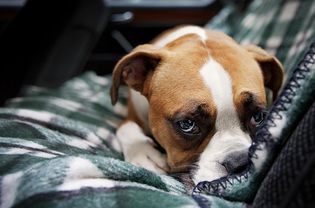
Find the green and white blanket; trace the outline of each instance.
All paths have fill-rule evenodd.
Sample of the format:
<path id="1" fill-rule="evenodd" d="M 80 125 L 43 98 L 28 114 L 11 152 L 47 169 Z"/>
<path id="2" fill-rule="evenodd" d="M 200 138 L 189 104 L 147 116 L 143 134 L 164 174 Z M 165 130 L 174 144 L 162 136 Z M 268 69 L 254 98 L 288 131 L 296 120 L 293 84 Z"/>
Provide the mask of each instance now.
<path id="1" fill-rule="evenodd" d="M 252 163 L 247 172 L 236 176 L 229 176 L 221 180 L 199 184 L 192 193 L 187 193 L 183 185 L 169 176 L 156 174 L 123 161 L 123 156 L 115 136 L 115 130 L 126 114 L 126 91 L 122 90 L 118 104 L 112 108 L 109 95 L 110 77 L 100 77 L 91 72 L 86 73 L 67 82 L 57 90 L 51 90 L 34 87 L 26 89 L 23 97 L 9 100 L 5 108 L 0 108 L 0 208 L 17 207 L 245 207 L 252 199 L 274 155 L 269 152 L 290 134 L 303 112 L 296 110 L 309 104 L 310 97 L 314 94 L 315 78 L 315 54 L 310 52 L 308 62 L 299 64 L 300 73 L 293 73 L 298 61 L 307 51 L 315 33 L 315 2 L 310 0 L 300 1 L 287 1 L 257 0 L 250 4 L 245 14 L 240 15 L 228 6 L 208 25 L 213 27 L 223 29 L 243 43 L 251 42 L 263 46 L 276 54 L 285 65 L 288 73 L 288 87 L 284 89 L 281 99 L 275 105 L 269 117 L 270 122 L 277 125 L 277 131 L 270 131 L 274 126 L 267 123 L 255 140 L 250 153 Z M 283 126 L 279 126 L 284 117 L 289 120 Z M 264 158 L 258 157 L 262 152 L 270 156 Z M 284 13 L 284 9 L 290 9 L 291 15 Z M 266 135 L 275 139 L 269 143 Z M 256 164 L 263 164 L 259 168 Z"/>
<path id="2" fill-rule="evenodd" d="M 123 161 L 123 157 L 119 150 L 120 148 L 115 137 L 114 130 L 122 118 L 121 112 L 126 111 L 124 106 L 126 95 L 122 95 L 119 103 L 114 109 L 110 103 L 108 93 L 111 81 L 109 77 L 100 77 L 90 72 L 65 83 L 59 90 L 48 90 L 35 87 L 28 88 L 24 98 L 17 98 L 9 101 L 6 108 L 0 109 L 0 170 L 1 174 L 0 181 L 0 207 L 102 207 L 180 207 L 184 206 L 198 207 L 197 203 L 185 193 L 184 185 L 169 176 L 156 174 Z"/>
<path id="3" fill-rule="evenodd" d="M 46 90 L 33 87 L 28 90 L 26 97 L 13 99 L 8 104 L 8 108 L 0 109 L 1 161 L 1 207 L 10 207 L 11 205 L 28 207 L 41 206 L 45 207 L 62 203 L 62 206 L 71 205 L 80 205 L 95 207 L 104 207 L 130 205 L 141 205 L 143 201 L 142 197 L 147 200 L 151 199 L 152 204 L 160 205 L 164 202 L 155 200 L 166 195 L 172 199 L 164 206 L 176 204 L 183 199 L 177 195 L 184 193 L 184 189 L 182 185 L 170 177 L 157 175 L 153 173 L 124 162 L 121 153 L 114 148 L 119 149 L 119 145 L 114 143 L 115 139 L 114 130 L 121 117 L 111 106 L 107 95 L 111 79 L 98 77 L 93 73 L 87 73 L 80 77 L 68 82 L 57 91 Z"/>

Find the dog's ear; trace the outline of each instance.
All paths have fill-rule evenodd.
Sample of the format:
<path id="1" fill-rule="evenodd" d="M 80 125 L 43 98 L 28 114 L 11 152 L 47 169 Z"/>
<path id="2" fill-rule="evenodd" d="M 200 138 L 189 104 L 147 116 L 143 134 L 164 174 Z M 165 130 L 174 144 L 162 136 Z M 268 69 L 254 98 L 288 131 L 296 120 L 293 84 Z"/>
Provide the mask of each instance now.
<path id="1" fill-rule="evenodd" d="M 273 100 L 275 100 L 280 89 L 283 81 L 284 74 L 284 70 L 282 65 L 278 59 L 276 57 L 269 54 L 266 51 L 259 47 L 254 45 L 246 45 L 248 46 L 244 46 L 244 47 L 247 51 L 251 53 L 254 58 L 258 63 L 262 71 L 264 79 L 264 83 L 267 88 L 271 89 L 273 96 Z"/>
<path id="2" fill-rule="evenodd" d="M 113 71 L 112 83 L 111 90 L 111 99 L 113 106 L 117 102 L 119 86 L 122 84 L 126 84 L 131 88 L 136 90 L 142 93 L 143 89 L 144 83 L 150 70 L 154 70 L 157 66 L 163 57 L 163 53 L 161 49 L 158 49 L 152 45 L 148 44 L 144 44 L 146 45 L 141 45 L 137 47 L 130 53 L 122 58 L 116 65 Z"/>

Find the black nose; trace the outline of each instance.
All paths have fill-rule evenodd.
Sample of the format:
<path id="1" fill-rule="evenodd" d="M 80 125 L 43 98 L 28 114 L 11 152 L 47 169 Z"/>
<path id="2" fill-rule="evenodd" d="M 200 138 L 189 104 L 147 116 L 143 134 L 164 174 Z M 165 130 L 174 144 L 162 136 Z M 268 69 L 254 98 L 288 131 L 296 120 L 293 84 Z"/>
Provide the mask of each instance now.
<path id="1" fill-rule="evenodd" d="M 247 167 L 249 160 L 247 151 L 243 152 L 234 152 L 228 155 L 227 156 L 222 164 L 226 169 L 229 174 L 234 173 L 239 173 L 243 171 Z"/>

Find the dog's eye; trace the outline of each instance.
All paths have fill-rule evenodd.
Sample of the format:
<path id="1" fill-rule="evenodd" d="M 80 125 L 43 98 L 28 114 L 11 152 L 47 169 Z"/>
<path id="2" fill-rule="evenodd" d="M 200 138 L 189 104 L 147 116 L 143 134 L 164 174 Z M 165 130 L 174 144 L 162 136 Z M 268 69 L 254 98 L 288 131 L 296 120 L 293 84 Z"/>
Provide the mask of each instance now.
<path id="1" fill-rule="evenodd" d="M 250 123 L 255 126 L 259 126 L 262 123 L 266 116 L 266 112 L 264 111 L 258 111 L 254 114 L 253 114 L 250 120 Z"/>
<path id="2" fill-rule="evenodd" d="M 178 121 L 177 124 L 181 131 L 188 134 L 196 134 L 200 133 L 200 129 L 193 120 L 188 119 L 185 119 Z"/>

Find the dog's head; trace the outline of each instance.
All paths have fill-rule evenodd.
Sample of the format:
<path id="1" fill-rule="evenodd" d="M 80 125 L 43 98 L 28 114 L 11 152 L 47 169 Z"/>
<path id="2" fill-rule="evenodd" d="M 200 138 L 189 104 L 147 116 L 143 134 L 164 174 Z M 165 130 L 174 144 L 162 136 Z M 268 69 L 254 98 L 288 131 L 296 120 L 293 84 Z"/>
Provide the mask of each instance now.
<path id="1" fill-rule="evenodd" d="M 149 105 L 149 125 L 153 135 L 159 144 L 166 150 L 168 163 L 172 172 L 183 172 L 191 169 L 193 163 L 192 180 L 196 183 L 205 180 L 212 180 L 233 172 L 239 171 L 247 162 L 248 148 L 251 143 L 251 137 L 264 117 L 266 103 L 265 86 L 272 90 L 274 98 L 280 89 L 283 77 L 283 71 L 282 66 L 278 60 L 257 46 L 242 46 L 223 33 L 211 31 L 204 31 L 204 34 L 187 34 L 166 43 L 160 46 L 159 42 L 139 46 L 119 61 L 113 73 L 112 102 L 116 103 L 119 84 L 125 83 L 131 88 L 138 91 L 147 98 Z"/>

